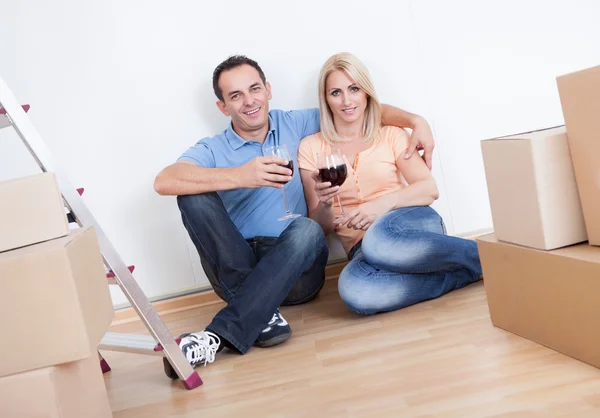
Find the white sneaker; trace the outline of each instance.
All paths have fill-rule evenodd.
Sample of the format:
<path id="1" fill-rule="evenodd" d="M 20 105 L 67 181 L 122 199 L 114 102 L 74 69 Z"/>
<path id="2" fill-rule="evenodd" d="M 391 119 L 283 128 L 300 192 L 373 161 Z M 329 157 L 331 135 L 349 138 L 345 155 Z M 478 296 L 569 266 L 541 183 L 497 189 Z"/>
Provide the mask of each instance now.
<path id="1" fill-rule="evenodd" d="M 214 362 L 217 351 L 220 345 L 220 338 L 214 333 L 207 331 L 203 331 L 199 332 L 183 334 L 180 336 L 181 340 L 179 346 L 189 363 L 194 367 L 203 362 L 206 367 L 206 364 Z"/>
<path id="2" fill-rule="evenodd" d="M 255 346 L 262 347 L 270 347 L 282 343 L 291 337 L 292 331 L 288 323 L 283 317 L 278 309 L 277 309 L 268 324 L 266 328 L 264 328 L 254 344 Z"/>

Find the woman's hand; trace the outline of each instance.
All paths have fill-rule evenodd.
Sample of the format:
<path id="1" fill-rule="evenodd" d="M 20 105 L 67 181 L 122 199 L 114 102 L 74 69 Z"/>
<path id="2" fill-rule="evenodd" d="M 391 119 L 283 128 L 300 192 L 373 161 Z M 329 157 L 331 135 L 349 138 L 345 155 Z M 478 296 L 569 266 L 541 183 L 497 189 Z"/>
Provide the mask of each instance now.
<path id="1" fill-rule="evenodd" d="M 358 208 L 345 216 L 337 226 L 341 226 L 345 225 L 349 228 L 352 228 L 356 230 L 362 230 L 366 231 L 375 221 L 379 217 L 385 214 L 390 210 L 389 204 L 390 203 L 383 199 L 376 199 L 366 202 L 358 206 Z"/>
<path id="2" fill-rule="evenodd" d="M 314 171 L 311 176 L 315 183 L 314 189 L 321 203 L 326 206 L 333 206 L 333 200 L 337 194 L 339 194 L 340 186 L 331 187 L 331 182 L 321 182 L 318 171 Z"/>

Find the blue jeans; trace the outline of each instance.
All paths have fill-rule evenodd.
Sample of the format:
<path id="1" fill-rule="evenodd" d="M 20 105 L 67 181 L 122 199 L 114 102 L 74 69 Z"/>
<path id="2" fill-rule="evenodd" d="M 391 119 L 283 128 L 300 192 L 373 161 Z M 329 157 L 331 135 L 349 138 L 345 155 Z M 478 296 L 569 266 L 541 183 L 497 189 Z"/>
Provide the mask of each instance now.
<path id="1" fill-rule="evenodd" d="M 462 288 L 480 279 L 482 271 L 476 242 L 446 235 L 445 228 L 441 217 L 430 206 L 401 208 L 390 212 L 379 218 L 367 231 L 362 241 L 349 252 L 350 263 L 341 272 L 338 284 L 339 292 L 342 299 L 354 312 L 367 315 L 400 309 L 427 300 L 439 297 L 453 290 Z"/>
<path id="2" fill-rule="evenodd" d="M 317 223 L 308 218 L 297 218 L 277 237 L 257 237 L 245 240 L 231 220 L 217 192 L 196 195 L 178 196 L 177 200 L 184 224 L 199 254 L 203 268 L 217 295 L 227 302 L 226 306 L 218 312 L 206 329 L 217 334 L 225 340 L 225 345 L 243 354 L 248 351 L 280 305 L 303 303 L 315 298 L 323 286 L 328 255 L 328 249 L 323 231 Z M 278 222 L 277 219 L 266 219 L 265 222 Z"/>

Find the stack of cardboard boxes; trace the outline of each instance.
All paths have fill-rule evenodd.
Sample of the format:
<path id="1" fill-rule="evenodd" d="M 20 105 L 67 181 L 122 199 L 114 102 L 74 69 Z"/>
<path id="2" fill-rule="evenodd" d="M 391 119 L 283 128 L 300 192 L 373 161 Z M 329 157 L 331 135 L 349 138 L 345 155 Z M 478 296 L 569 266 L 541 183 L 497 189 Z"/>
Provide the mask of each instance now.
<path id="1" fill-rule="evenodd" d="M 112 416 L 97 352 L 97 346 L 110 325 L 114 312 L 106 278 L 101 254 L 93 227 L 69 230 L 62 198 L 53 174 L 45 173 L 38 175 L 0 183 L 0 331 L 2 335 L 0 343 L 0 417 L 106 418 Z"/>
<path id="2" fill-rule="evenodd" d="M 481 237 L 477 241 L 483 267 L 485 287 L 492 321 L 494 325 L 600 368 L 600 142 L 600 66 L 557 77 L 558 89 L 566 126 L 506 137 L 485 140 L 481 143 L 495 233 Z"/>

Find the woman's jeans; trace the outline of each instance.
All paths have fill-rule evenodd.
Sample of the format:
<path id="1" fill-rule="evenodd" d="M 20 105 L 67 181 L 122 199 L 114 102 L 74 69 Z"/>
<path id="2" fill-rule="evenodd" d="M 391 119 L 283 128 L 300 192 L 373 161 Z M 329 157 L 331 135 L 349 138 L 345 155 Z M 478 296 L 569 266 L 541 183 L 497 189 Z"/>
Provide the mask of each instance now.
<path id="1" fill-rule="evenodd" d="M 338 284 L 340 297 L 356 313 L 367 315 L 400 309 L 427 300 L 439 297 L 453 290 L 462 288 L 481 279 L 482 271 L 477 246 L 474 241 L 446 235 L 443 220 L 435 210 L 428 206 L 421 206 L 396 209 L 379 218 L 367 231 L 362 241 L 354 247 L 349 254 L 350 262 L 341 273 Z"/>

